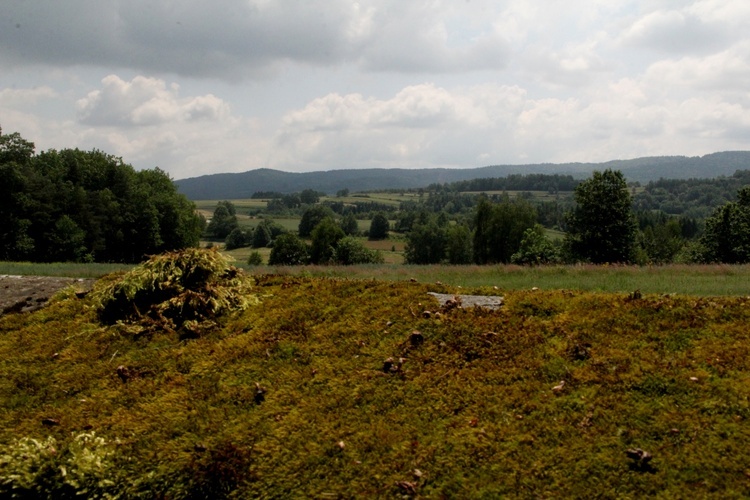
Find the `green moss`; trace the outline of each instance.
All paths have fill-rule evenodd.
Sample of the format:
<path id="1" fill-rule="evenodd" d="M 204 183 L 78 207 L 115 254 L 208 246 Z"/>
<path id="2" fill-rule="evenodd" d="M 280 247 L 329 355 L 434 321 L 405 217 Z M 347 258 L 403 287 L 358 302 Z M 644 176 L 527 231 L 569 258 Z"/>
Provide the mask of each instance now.
<path id="1" fill-rule="evenodd" d="M 12 449 L 22 437 L 44 442 L 51 437 L 65 450 L 79 432 L 92 432 L 116 447 L 107 457 L 111 483 L 86 482 L 89 496 L 196 498 L 201 497 L 385 497 L 400 496 L 494 498 L 505 496 L 562 497 L 711 496 L 746 496 L 750 494 L 747 420 L 750 416 L 748 337 L 750 299 L 650 296 L 634 301 L 625 294 L 541 291 L 505 293 L 505 306 L 497 311 L 462 309 L 442 311 L 427 291 L 458 292 L 449 285 L 259 275 L 251 292 L 262 298 L 259 306 L 212 318 L 216 326 L 188 343 L 165 329 L 152 328 L 149 336 L 132 336 L 126 325 L 100 323 L 98 295 L 80 299 L 69 293 L 38 313 L 0 317 L 0 448 Z M 624 451 L 638 447 L 654 454 L 649 468 L 635 466 Z M 414 330 L 421 331 L 423 342 L 410 342 Z M 46 457 L 54 470 L 63 463 L 54 457 Z M 394 369 L 383 370 L 385 359 L 393 358 Z M 60 425 L 44 426 L 43 419 L 54 419 Z M 127 367 L 128 377 L 121 377 L 117 367 Z M 6 481 L 0 491 L 11 492 Z"/>

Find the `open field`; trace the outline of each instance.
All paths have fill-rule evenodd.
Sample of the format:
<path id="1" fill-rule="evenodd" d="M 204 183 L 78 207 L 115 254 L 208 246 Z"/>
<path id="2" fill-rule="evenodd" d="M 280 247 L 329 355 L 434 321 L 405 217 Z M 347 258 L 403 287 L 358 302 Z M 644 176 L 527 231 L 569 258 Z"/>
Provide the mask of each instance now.
<path id="1" fill-rule="evenodd" d="M 291 276 L 259 276 L 253 290 L 261 304 L 221 318 L 196 340 L 181 340 L 178 333 L 156 328 L 137 335 L 129 323 L 107 326 L 96 317 L 96 295 L 67 295 L 41 311 L 0 317 L 0 494 L 7 497 L 72 497 L 83 488 L 95 497 L 160 498 L 517 498 L 747 498 L 750 493 L 749 433 L 750 369 L 750 298 L 704 298 L 647 294 L 635 299 L 626 294 L 519 290 L 512 291 L 366 279 L 333 279 Z M 441 308 L 427 292 L 458 293 L 504 294 L 506 304 L 498 310 Z M 749 272 L 745 269 L 725 269 L 724 277 Z M 294 272 L 310 274 L 326 271 L 308 268 Z M 421 269 L 400 267 L 419 276 Z M 634 269 L 598 271 L 634 273 Z"/>
<path id="2" fill-rule="evenodd" d="M 251 271 L 259 274 L 268 272 L 307 276 L 344 277 L 397 281 L 414 279 L 422 283 L 438 282 L 466 288 L 475 287 L 496 286 L 502 290 L 528 290 L 535 287 L 544 290 L 570 290 L 629 293 L 638 290 L 644 293 L 693 295 L 700 296 L 750 296 L 750 265 L 732 266 L 725 265 L 641 267 L 636 266 L 608 267 L 583 265 L 569 266 L 536 267 L 532 268 L 509 265 L 487 266 L 428 266 L 311 266 L 287 268 L 257 268 Z"/>
<path id="3" fill-rule="evenodd" d="M 454 286 L 471 287 L 496 286 L 504 290 L 526 290 L 536 287 L 543 290 L 575 290 L 599 292 L 630 292 L 638 290 L 644 293 L 670 294 L 674 293 L 701 296 L 750 296 L 750 265 L 691 265 L 647 266 L 594 266 L 590 265 L 525 267 L 509 265 L 479 266 L 409 266 L 394 264 L 366 266 L 320 266 L 276 267 L 262 266 L 249 268 L 244 263 L 252 249 L 246 248 L 228 252 L 237 260 L 236 265 L 247 268 L 253 274 L 278 273 L 288 275 L 374 279 L 386 281 L 403 281 L 413 279 L 425 283 L 442 282 Z M 0 262 L 0 274 L 91 278 L 132 267 L 118 264 L 43 264 Z M 387 240 L 380 242 L 371 242 L 373 247 L 381 247 L 387 259 L 390 246 L 395 244 L 398 252 L 392 257 L 395 261 L 402 250 L 403 242 Z M 260 249 L 266 263 L 271 249 Z"/>

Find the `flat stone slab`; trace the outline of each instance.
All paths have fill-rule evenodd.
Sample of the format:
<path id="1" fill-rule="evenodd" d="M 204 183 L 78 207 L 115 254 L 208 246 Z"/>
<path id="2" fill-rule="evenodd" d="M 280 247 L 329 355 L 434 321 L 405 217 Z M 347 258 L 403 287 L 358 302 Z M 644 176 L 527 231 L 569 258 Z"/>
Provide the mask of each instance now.
<path id="1" fill-rule="evenodd" d="M 498 309 L 504 304 L 504 297 L 500 296 L 468 295 L 456 294 L 443 294 L 432 292 L 428 292 L 431 296 L 435 297 L 442 306 L 446 304 L 449 300 L 456 298 L 460 299 L 460 307 L 463 308 L 479 307 L 494 310 Z"/>
<path id="2" fill-rule="evenodd" d="M 91 279 L 63 278 L 56 277 L 0 275 L 0 316 L 10 313 L 30 312 L 44 307 L 55 293 L 69 286 L 74 285 L 83 290 L 89 290 L 95 280 Z"/>

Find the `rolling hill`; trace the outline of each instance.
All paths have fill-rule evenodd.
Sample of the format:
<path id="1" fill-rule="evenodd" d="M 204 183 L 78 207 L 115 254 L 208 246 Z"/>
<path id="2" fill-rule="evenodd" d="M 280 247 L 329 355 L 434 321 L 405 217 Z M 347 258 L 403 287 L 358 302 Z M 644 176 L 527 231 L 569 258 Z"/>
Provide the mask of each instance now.
<path id="1" fill-rule="evenodd" d="M 512 174 L 569 174 L 579 177 L 586 177 L 595 170 L 614 169 L 621 170 L 629 181 L 647 182 L 661 178 L 679 179 L 696 178 L 712 178 L 723 175 L 731 175 L 737 170 L 750 169 L 750 151 L 713 153 L 700 157 L 673 156 L 647 157 L 628 160 L 617 160 L 601 163 L 582 163 L 510 165 L 497 165 L 468 169 L 433 168 L 429 169 L 351 169 L 298 173 L 293 173 L 269 169 L 258 169 L 240 173 L 224 173 L 177 180 L 175 182 L 181 192 L 191 199 L 238 199 L 249 198 L 257 191 L 297 192 L 309 188 L 331 194 L 343 189 L 358 191 L 419 188 L 434 183 L 446 183 L 477 178 L 502 177 Z"/>

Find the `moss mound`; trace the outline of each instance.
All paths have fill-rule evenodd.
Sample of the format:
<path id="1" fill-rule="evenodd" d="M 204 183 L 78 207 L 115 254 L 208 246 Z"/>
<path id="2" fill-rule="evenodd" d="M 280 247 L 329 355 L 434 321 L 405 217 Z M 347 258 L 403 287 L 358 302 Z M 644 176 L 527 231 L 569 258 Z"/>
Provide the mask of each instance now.
<path id="1" fill-rule="evenodd" d="M 446 285 L 265 275 L 256 277 L 253 290 L 263 296 L 263 304 L 222 319 L 220 326 L 187 343 L 164 329 L 147 336 L 131 336 L 119 326 L 102 326 L 93 297 L 77 298 L 72 294 L 33 314 L 12 314 L 0 318 L 0 498 L 85 498 L 495 498 L 750 498 L 750 317 L 750 298 L 710 298 L 555 291 L 461 290 Z M 428 292 L 459 293 L 504 295 L 506 303 L 496 310 L 442 307 Z"/>
<path id="2" fill-rule="evenodd" d="M 156 255 L 132 270 L 112 280 L 104 280 L 94 288 L 93 294 L 100 320 L 106 324 L 126 324 L 131 332 L 138 333 L 156 329 L 179 332 L 185 336 L 196 336 L 208 328 L 215 326 L 213 319 L 228 312 L 242 310 L 257 300 L 250 293 L 252 281 L 242 271 L 230 265 L 228 258 L 214 249 L 188 249 Z"/>

